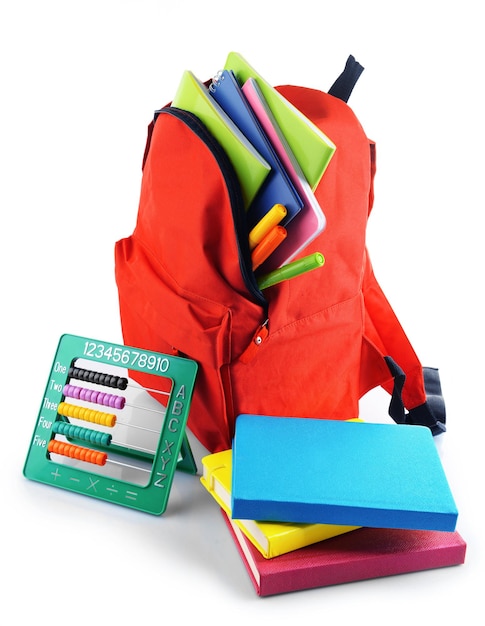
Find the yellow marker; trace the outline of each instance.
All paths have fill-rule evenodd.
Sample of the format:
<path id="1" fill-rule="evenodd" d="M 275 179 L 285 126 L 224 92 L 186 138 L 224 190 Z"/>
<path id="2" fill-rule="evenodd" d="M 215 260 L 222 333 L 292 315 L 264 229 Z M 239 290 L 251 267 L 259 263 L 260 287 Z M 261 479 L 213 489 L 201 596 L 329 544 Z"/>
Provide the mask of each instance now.
<path id="1" fill-rule="evenodd" d="M 275 204 L 260 220 L 249 233 L 249 242 L 250 250 L 253 250 L 256 246 L 273 227 L 281 222 L 282 219 L 287 215 L 287 211 L 284 205 L 280 204 Z"/>

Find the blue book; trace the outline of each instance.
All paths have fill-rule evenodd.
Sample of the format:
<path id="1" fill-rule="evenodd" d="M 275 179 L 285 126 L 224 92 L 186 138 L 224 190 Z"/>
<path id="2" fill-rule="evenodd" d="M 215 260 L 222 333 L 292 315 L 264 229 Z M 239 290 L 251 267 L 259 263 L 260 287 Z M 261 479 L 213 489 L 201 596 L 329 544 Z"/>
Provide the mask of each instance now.
<path id="1" fill-rule="evenodd" d="M 271 166 L 271 170 L 252 202 L 247 213 L 248 225 L 250 229 L 277 203 L 284 205 L 287 211 L 287 215 L 281 223 L 285 227 L 301 209 L 303 202 L 282 164 L 266 134 L 248 102 L 233 72 L 229 70 L 223 70 L 212 82 L 209 88 L 209 93 L 266 161 Z"/>
<path id="2" fill-rule="evenodd" d="M 431 431 L 423 426 L 385 424 L 243 414 L 237 417 L 233 445 L 232 518 L 299 523 L 322 523 L 384 528 L 454 531 L 458 513 Z"/>

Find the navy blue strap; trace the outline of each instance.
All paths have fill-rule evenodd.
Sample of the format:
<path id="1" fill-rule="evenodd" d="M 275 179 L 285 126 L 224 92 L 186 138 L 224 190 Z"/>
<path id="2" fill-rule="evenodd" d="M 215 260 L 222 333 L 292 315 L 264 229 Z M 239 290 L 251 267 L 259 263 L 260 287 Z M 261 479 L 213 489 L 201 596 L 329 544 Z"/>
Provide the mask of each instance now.
<path id="1" fill-rule="evenodd" d="M 328 93 L 346 102 L 347 102 L 357 81 L 364 69 L 364 67 L 358 63 L 352 55 L 350 55 L 347 60 L 343 71 L 333 84 Z"/>
<path id="2" fill-rule="evenodd" d="M 423 368 L 423 373 L 426 396 L 426 402 L 406 412 L 402 398 L 402 391 L 406 377 L 404 372 L 391 357 L 384 357 L 394 381 L 394 385 L 389 408 L 389 415 L 396 423 L 403 424 L 423 425 L 429 428 L 434 436 L 442 433 L 446 431 L 446 412 L 444 400 L 442 393 L 439 373 L 436 368 Z"/>

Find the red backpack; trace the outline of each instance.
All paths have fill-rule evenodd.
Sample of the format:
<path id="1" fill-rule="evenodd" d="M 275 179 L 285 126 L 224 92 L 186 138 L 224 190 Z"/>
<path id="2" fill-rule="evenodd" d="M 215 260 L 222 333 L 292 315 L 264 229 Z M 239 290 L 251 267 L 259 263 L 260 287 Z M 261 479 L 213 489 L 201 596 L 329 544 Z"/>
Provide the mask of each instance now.
<path id="1" fill-rule="evenodd" d="M 363 68 L 350 56 L 345 68 L 328 93 L 303 87 L 283 86 L 276 89 L 333 140 L 338 147 L 314 193 L 328 220 L 325 229 L 303 253 L 322 252 L 326 260 L 324 267 L 260 291 L 252 271 L 241 189 L 228 157 L 200 120 L 189 112 L 170 106 L 158 110 L 150 126 L 144 158 L 141 193 L 136 226 L 132 235 L 116 243 L 115 264 L 123 337 L 127 345 L 186 356 L 198 362 L 199 367 L 188 425 L 195 436 L 211 453 L 231 447 L 236 417 L 242 413 L 335 419 L 357 418 L 360 398 L 368 391 L 380 385 L 391 395 L 389 414 L 396 422 L 429 426 L 434 435 L 445 431 L 445 410 L 437 369 L 423 368 L 374 275 L 365 242 L 366 226 L 373 203 L 373 182 L 375 171 L 375 146 L 346 102 Z"/>

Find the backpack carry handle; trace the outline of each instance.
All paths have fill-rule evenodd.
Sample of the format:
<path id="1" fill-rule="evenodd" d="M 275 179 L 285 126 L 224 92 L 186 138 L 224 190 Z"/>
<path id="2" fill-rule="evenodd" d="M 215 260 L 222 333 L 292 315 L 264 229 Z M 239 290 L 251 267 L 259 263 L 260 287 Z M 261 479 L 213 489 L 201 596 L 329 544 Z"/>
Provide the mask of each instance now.
<path id="1" fill-rule="evenodd" d="M 347 103 L 356 83 L 365 68 L 357 62 L 352 54 L 348 58 L 344 69 L 340 75 L 335 81 L 329 90 L 327 94 L 337 97 Z"/>

